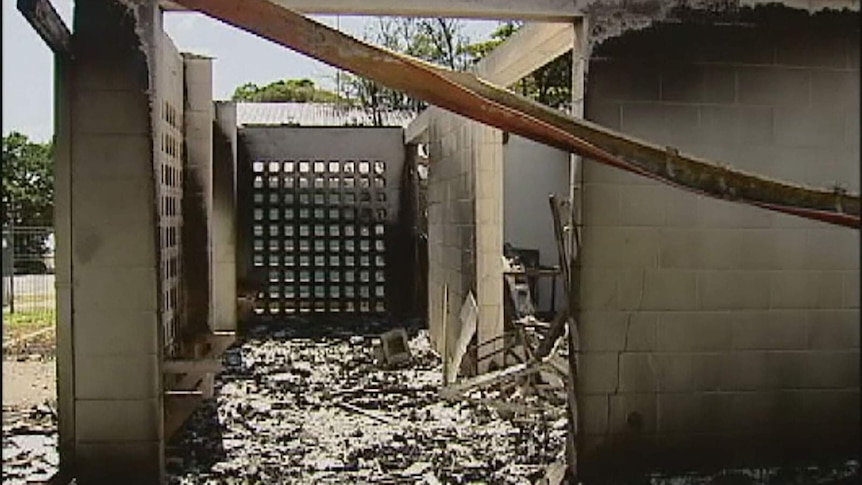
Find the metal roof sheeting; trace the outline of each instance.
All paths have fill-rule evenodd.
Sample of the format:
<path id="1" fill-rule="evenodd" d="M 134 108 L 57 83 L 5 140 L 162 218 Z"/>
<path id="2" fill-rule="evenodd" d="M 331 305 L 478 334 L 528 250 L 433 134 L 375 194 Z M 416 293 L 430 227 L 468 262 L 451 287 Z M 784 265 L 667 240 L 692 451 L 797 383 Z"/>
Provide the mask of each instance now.
<path id="1" fill-rule="evenodd" d="M 267 102 L 260 103 L 252 102 L 237 102 L 237 126 L 376 126 L 405 127 L 416 117 L 416 113 L 408 111 L 383 111 L 379 112 L 380 124 L 375 123 L 375 118 L 373 110 L 365 108 L 323 103 Z"/>

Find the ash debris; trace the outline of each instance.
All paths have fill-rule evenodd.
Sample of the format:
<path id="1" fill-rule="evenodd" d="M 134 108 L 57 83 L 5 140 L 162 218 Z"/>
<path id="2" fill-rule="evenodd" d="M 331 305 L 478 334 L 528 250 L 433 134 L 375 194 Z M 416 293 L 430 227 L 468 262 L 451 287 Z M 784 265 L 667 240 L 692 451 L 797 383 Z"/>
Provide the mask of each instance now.
<path id="1" fill-rule="evenodd" d="M 47 403 L 25 407 L 3 406 L 2 443 L 3 485 L 11 485 L 29 483 L 42 483 L 52 477 L 57 470 L 59 463 L 59 455 L 57 449 L 57 416 L 53 406 Z"/>
<path id="2" fill-rule="evenodd" d="M 537 482 L 564 447 L 566 428 L 563 404 L 543 402 L 539 394 L 518 399 L 531 405 L 528 410 L 494 405 L 513 400 L 512 391 L 496 389 L 470 392 L 469 399 L 444 400 L 440 395 L 441 363 L 431 346 L 426 330 L 409 329 L 410 360 L 394 366 L 383 365 L 375 357 L 376 337 L 388 329 L 370 322 L 359 329 L 295 322 L 289 325 L 255 327 L 247 339 L 227 350 L 223 358 L 225 370 L 216 378 L 215 397 L 202 405 L 171 441 L 166 452 L 169 483 L 476 483 L 524 484 Z"/>

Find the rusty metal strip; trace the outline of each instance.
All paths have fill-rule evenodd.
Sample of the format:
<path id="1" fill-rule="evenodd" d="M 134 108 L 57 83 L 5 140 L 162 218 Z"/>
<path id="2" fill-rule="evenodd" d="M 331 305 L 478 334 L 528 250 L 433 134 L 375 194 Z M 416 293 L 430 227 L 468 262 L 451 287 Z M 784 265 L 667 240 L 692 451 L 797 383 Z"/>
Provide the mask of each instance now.
<path id="1" fill-rule="evenodd" d="M 739 171 L 718 163 L 682 154 L 673 148 L 657 146 L 582 120 L 576 119 L 483 81 L 472 74 L 455 72 L 363 42 L 264 0 L 177 0 L 178 3 L 331 65 L 336 66 L 474 120 L 628 171 L 689 191 L 720 199 L 743 203 L 811 219 L 858 229 L 860 224 L 860 200 L 858 194 L 847 194 L 840 191 L 808 188 Z"/>

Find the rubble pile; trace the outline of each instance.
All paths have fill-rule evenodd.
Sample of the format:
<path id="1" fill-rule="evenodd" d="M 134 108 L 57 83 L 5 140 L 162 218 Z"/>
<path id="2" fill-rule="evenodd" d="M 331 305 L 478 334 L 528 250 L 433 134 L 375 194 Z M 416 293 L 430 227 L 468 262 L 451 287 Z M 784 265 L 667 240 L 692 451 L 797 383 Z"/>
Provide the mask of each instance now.
<path id="1" fill-rule="evenodd" d="M 500 390 L 474 391 L 467 400 L 444 400 L 439 392 L 441 366 L 424 330 L 410 332 L 410 361 L 387 367 L 375 359 L 375 336 L 383 333 L 374 328 L 349 332 L 336 328 L 317 327 L 317 335 L 308 335 L 306 324 L 275 328 L 259 327 L 244 341 L 225 352 L 224 371 L 217 377 L 215 398 L 203 404 L 168 445 L 167 462 L 170 483 L 441 483 L 532 483 L 544 475 L 546 467 L 556 459 L 565 442 L 565 424 L 558 403 L 525 411 L 495 406 L 493 398 L 505 398 Z M 540 395 L 524 397 L 535 404 Z"/>
<path id="2" fill-rule="evenodd" d="M 42 404 L 23 409 L 3 407 L 2 442 L 3 483 L 9 485 L 29 483 L 37 483 L 48 480 L 57 470 L 59 463 L 59 456 L 57 450 L 57 415 L 48 404 Z"/>

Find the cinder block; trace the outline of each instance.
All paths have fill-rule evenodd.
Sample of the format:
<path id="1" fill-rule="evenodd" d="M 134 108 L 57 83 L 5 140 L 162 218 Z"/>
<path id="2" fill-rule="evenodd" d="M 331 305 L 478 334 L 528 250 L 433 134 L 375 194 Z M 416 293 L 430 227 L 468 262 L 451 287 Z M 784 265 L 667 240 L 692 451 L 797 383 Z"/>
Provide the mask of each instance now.
<path id="1" fill-rule="evenodd" d="M 741 104 L 778 106 L 790 106 L 800 104 L 808 104 L 810 88 L 810 71 L 806 69 L 800 69 L 769 67 L 737 66 L 738 99 Z"/>
<path id="2" fill-rule="evenodd" d="M 73 170 L 80 176 L 87 176 L 83 181 L 97 179 L 104 183 L 110 183 L 114 179 L 129 179 L 139 183 L 143 180 L 150 180 L 153 176 L 153 167 L 152 158 L 153 142 L 149 135 L 82 134 L 75 137 L 75 142 L 72 147 L 72 156 L 74 161 Z"/>
<path id="3" fill-rule="evenodd" d="M 798 389 L 807 387 L 805 383 L 807 379 L 804 377 L 807 373 L 804 367 L 810 363 L 807 355 L 811 352 L 803 351 L 774 351 L 765 353 L 766 363 L 766 375 L 767 383 L 763 386 L 767 389 Z"/>
<path id="4" fill-rule="evenodd" d="M 608 418 L 609 414 L 608 407 L 608 396 L 604 395 L 585 395 L 583 396 L 578 396 L 579 412 L 581 417 L 582 433 L 589 435 L 602 435 L 608 433 Z"/>
<path id="5" fill-rule="evenodd" d="M 664 121 L 665 106 L 657 103 L 624 103 L 621 108 L 622 118 L 621 127 L 621 131 L 632 136 L 657 144 L 665 144 L 670 142 Z"/>
<path id="6" fill-rule="evenodd" d="M 657 347 L 657 322 L 659 313 L 651 312 L 642 312 L 638 312 L 630 313 L 626 323 L 626 335 L 625 340 L 626 350 L 632 352 L 647 351 L 654 351 Z"/>
<path id="7" fill-rule="evenodd" d="M 624 351 L 626 336 L 627 320 L 631 314 L 613 311 L 602 311 L 586 310 L 581 312 L 579 316 L 578 334 L 581 349 L 591 352 L 600 351 Z"/>
<path id="8" fill-rule="evenodd" d="M 776 309 L 791 308 L 802 309 L 825 308 L 840 308 L 842 303 L 843 275 L 839 272 L 807 272 L 780 272 L 773 275 L 770 282 L 771 291 L 770 308 Z"/>
<path id="9" fill-rule="evenodd" d="M 646 283 L 646 269 L 620 269 L 615 271 L 617 278 L 619 300 L 618 305 L 619 309 L 627 311 L 640 311 L 644 306 L 644 298 Z"/>
<path id="10" fill-rule="evenodd" d="M 845 114 L 845 145 L 849 147 L 851 151 L 855 152 L 857 154 L 859 153 L 860 145 L 860 138 L 858 135 L 860 132 L 860 114 L 858 110 L 848 110 Z"/>
<path id="11" fill-rule="evenodd" d="M 839 389 L 852 388 L 858 388 L 860 375 L 859 370 L 859 348 L 851 350 L 814 351 L 803 354 L 805 362 L 800 377 L 800 387 L 811 388 L 835 388 Z"/>
<path id="12" fill-rule="evenodd" d="M 630 393 L 610 396 L 610 433 L 640 433 L 651 434 L 657 431 L 657 405 L 658 399 L 657 394 L 652 393 L 634 394 Z"/>
<path id="13" fill-rule="evenodd" d="M 860 419 L 860 397 L 859 388 L 854 389 L 832 390 L 822 390 L 805 392 L 802 397 L 804 411 L 811 428 L 821 433 L 830 433 L 837 437 L 842 437 L 848 434 L 858 434 Z"/>
<path id="14" fill-rule="evenodd" d="M 154 266 L 149 268 L 143 267 L 116 266 L 112 267 L 90 267 L 84 264 L 77 264 L 73 280 L 75 311 L 93 310 L 155 311 L 157 307 L 157 271 Z"/>
<path id="15" fill-rule="evenodd" d="M 661 101 L 675 102 L 698 103 L 703 101 L 704 95 L 704 82 L 703 67 L 698 65 L 680 62 L 664 66 L 661 72 Z"/>
<path id="16" fill-rule="evenodd" d="M 859 107 L 859 74 L 849 71 L 821 70 L 813 70 L 811 74 L 812 86 L 812 104 L 816 106 L 829 107 L 838 111 L 849 106 Z"/>
<path id="17" fill-rule="evenodd" d="M 72 203 L 73 216 L 76 221 L 84 221 L 91 226 L 104 226 L 111 227 L 118 224 L 140 223 L 152 225 L 156 206 L 152 183 L 152 179 L 124 179 L 107 182 L 96 179 L 90 179 L 89 184 L 86 180 L 87 172 L 81 173 L 74 169 L 73 177 L 76 181 L 76 188 L 73 192 Z"/>
<path id="18" fill-rule="evenodd" d="M 583 394 L 606 394 L 614 392 L 618 384 L 618 368 L 617 353 L 613 352 L 591 352 L 581 354 L 581 359 L 579 363 L 579 392 Z"/>
<path id="19" fill-rule="evenodd" d="M 89 267 L 143 267 L 155 265 L 156 239 L 154 231 L 158 229 L 141 223 L 133 224 L 118 224 L 107 227 L 94 227 L 85 220 L 72 231 L 75 239 L 74 251 L 75 263 L 83 264 Z"/>
<path id="20" fill-rule="evenodd" d="M 775 140 L 777 144 L 789 147 L 822 147 L 842 144 L 844 140 L 844 113 L 827 107 L 801 105 L 778 107 L 775 112 Z"/>
<path id="21" fill-rule="evenodd" d="M 75 374 L 76 398 L 81 399 L 107 400 L 114 399 L 142 399 L 159 397 L 161 394 L 158 358 L 157 354 L 146 354 L 142 352 L 123 356 L 94 356 L 80 355 L 76 356 Z"/>
<path id="22" fill-rule="evenodd" d="M 737 126 L 739 142 L 748 145 L 752 144 L 761 145 L 773 143 L 775 137 L 774 116 L 774 109 L 770 106 L 746 106 L 740 108 L 738 114 L 738 124 Z"/>
<path id="23" fill-rule="evenodd" d="M 808 333 L 808 318 L 805 312 L 795 311 L 770 311 L 766 312 L 734 312 L 727 315 L 733 321 L 733 348 L 743 350 L 799 350 L 807 347 Z"/>
<path id="24" fill-rule="evenodd" d="M 700 126 L 700 115 L 698 106 L 668 104 L 664 105 L 663 122 L 665 129 L 665 136 L 668 144 L 687 150 L 701 142 L 699 138 L 702 133 Z"/>
<path id="25" fill-rule="evenodd" d="M 625 226 L 659 226 L 663 224 L 665 219 L 664 208 L 665 192 L 672 189 L 657 185 L 625 186 L 619 188 L 620 205 L 619 216 L 619 224 Z M 602 206 L 600 214 L 605 212 Z"/>
<path id="26" fill-rule="evenodd" d="M 580 283 L 581 305 L 584 310 L 612 310 L 617 308 L 619 304 L 618 287 L 616 272 L 599 269 L 587 268 L 582 268 L 580 275 Z"/>
<path id="27" fill-rule="evenodd" d="M 780 394 L 772 392 L 742 392 L 730 394 L 730 406 L 728 418 L 729 429 L 738 430 L 745 434 L 767 432 L 772 428 L 774 412 Z"/>
<path id="28" fill-rule="evenodd" d="M 728 425 L 728 418 L 732 411 L 732 400 L 729 394 L 722 393 L 684 393 L 680 394 L 658 394 L 657 420 L 659 424 L 658 432 L 665 433 L 682 432 L 686 434 L 716 432 Z"/>
<path id="29" fill-rule="evenodd" d="M 852 231 L 841 228 L 826 227 L 822 226 L 808 232 L 808 259 L 808 269 L 833 270 L 842 270 L 859 269 L 859 249 L 860 239 L 858 231 Z"/>
<path id="30" fill-rule="evenodd" d="M 613 228 L 593 227 L 583 232 L 583 259 L 582 264 L 586 267 L 621 268 L 657 268 L 659 249 L 658 245 L 659 237 L 659 231 L 654 228 Z"/>
<path id="31" fill-rule="evenodd" d="M 658 388 L 658 379 L 656 367 L 653 362 L 654 355 L 646 353 L 622 353 L 619 358 L 619 388 L 621 392 L 626 393 L 640 392 L 653 393 L 657 392 Z"/>
<path id="32" fill-rule="evenodd" d="M 585 217 L 587 217 L 591 226 L 614 226 L 622 224 L 620 196 L 621 188 L 615 185 L 590 183 L 584 185 L 583 196 L 583 208 Z"/>
<path id="33" fill-rule="evenodd" d="M 776 269 L 787 270 L 793 270 L 804 269 L 808 267 L 809 253 L 812 249 L 809 243 L 809 239 L 806 230 L 801 228 L 797 229 L 782 229 L 773 229 L 775 235 L 774 242 L 774 259 Z M 783 221 L 778 222 L 783 226 Z"/>
<path id="34" fill-rule="evenodd" d="M 648 310 L 691 310 L 697 308 L 696 273 L 692 271 L 668 270 L 646 270 L 643 288 L 643 299 L 639 309 Z"/>
<path id="35" fill-rule="evenodd" d="M 853 272 L 845 272 L 843 279 L 843 308 L 860 309 L 860 295 L 862 295 L 860 291 L 860 273 L 857 271 Z"/>
<path id="36" fill-rule="evenodd" d="M 770 228 L 771 221 L 770 214 L 767 210 L 732 202 L 703 197 L 698 199 L 699 226 L 711 228 Z"/>
<path id="37" fill-rule="evenodd" d="M 716 351 L 726 351 L 731 348 L 732 330 L 732 313 L 680 312 L 659 313 L 657 325 L 657 350 L 675 352 Z"/>
<path id="38" fill-rule="evenodd" d="M 744 351 L 742 352 L 734 352 L 728 361 L 727 378 L 726 383 L 728 389 L 743 391 L 758 391 L 762 392 L 770 387 L 769 364 L 766 353 L 757 351 Z"/>
<path id="39" fill-rule="evenodd" d="M 115 443 L 158 440 L 160 436 L 162 413 L 160 409 L 161 403 L 159 398 L 136 400 L 96 400 L 78 399 L 75 404 L 76 422 L 76 441 L 81 442 L 115 442 Z"/>
<path id="40" fill-rule="evenodd" d="M 770 274 L 765 272 L 745 271 L 705 271 L 698 274 L 697 281 L 699 305 L 702 309 L 710 310 L 766 309 L 770 303 Z"/>
<path id="41" fill-rule="evenodd" d="M 731 104 L 736 102 L 736 69 L 734 66 L 712 65 L 702 65 L 703 85 L 703 101 L 707 103 L 726 104 Z"/>
<path id="42" fill-rule="evenodd" d="M 158 316 L 156 311 L 143 312 L 135 312 L 122 309 L 113 310 L 80 308 L 75 311 L 75 322 L 74 343 L 75 349 L 83 355 L 98 356 L 120 356 L 132 353 L 158 353 L 159 332 Z"/>
<path id="43" fill-rule="evenodd" d="M 620 129 L 621 125 L 621 106 L 619 102 L 615 101 L 610 101 L 590 96 L 587 96 L 585 104 L 585 111 L 584 118 L 611 129 Z"/>
<path id="44" fill-rule="evenodd" d="M 700 196 L 679 190 L 667 190 L 664 194 L 664 209 L 665 218 L 664 225 L 671 227 L 689 227 L 695 225 L 698 219 L 698 199 Z"/>
<path id="45" fill-rule="evenodd" d="M 860 343 L 859 310 L 811 310 L 806 312 L 808 317 L 808 347 L 812 349 L 849 349 L 858 348 Z"/>
<path id="46" fill-rule="evenodd" d="M 710 144 L 719 145 L 736 142 L 738 132 L 736 127 L 738 120 L 738 108 L 732 106 L 720 105 L 705 105 L 700 107 L 700 123 L 701 133 L 698 138 L 703 144 Z"/>
<path id="47" fill-rule="evenodd" d="M 653 353 L 651 356 L 651 361 L 658 383 L 658 390 L 661 392 L 669 392 L 692 391 L 692 374 L 691 369 L 692 357 L 692 353 Z"/>
<path id="48" fill-rule="evenodd" d="M 644 62 L 599 61 L 594 60 L 590 62 L 587 82 L 590 95 L 601 99 L 639 101 L 658 100 L 660 95 L 660 72 L 654 65 Z"/>
<path id="49" fill-rule="evenodd" d="M 75 122 L 72 127 L 74 137 L 80 134 L 103 134 L 148 135 L 150 128 L 150 116 L 149 101 L 142 91 L 135 90 L 121 91 L 107 90 L 103 91 L 76 91 L 73 95 L 73 102 L 82 109 L 75 110 Z"/>

